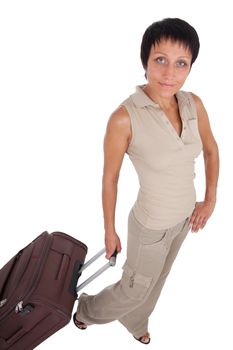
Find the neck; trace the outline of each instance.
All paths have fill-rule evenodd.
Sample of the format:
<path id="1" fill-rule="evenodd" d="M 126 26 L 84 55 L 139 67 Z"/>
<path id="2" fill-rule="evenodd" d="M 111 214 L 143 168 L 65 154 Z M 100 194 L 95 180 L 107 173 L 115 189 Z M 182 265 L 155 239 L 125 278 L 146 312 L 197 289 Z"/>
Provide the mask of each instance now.
<path id="1" fill-rule="evenodd" d="M 152 88 L 151 88 L 148 84 L 143 87 L 143 91 L 147 94 L 149 98 L 159 105 L 162 109 L 168 109 L 172 107 L 176 104 L 176 99 L 175 95 L 173 95 L 166 97 L 161 96 Z"/>

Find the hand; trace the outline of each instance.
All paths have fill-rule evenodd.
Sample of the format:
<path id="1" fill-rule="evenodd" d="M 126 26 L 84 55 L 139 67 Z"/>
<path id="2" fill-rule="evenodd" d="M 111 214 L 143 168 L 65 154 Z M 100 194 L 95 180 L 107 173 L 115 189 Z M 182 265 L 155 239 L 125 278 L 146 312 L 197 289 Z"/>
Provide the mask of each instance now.
<path id="1" fill-rule="evenodd" d="M 215 206 L 215 202 L 212 202 L 205 201 L 201 202 L 196 202 L 195 208 L 192 214 L 191 218 L 189 222 L 189 226 L 191 227 L 191 231 L 194 232 L 198 232 L 199 229 L 203 229 L 207 222 L 213 211 Z"/>
<path id="2" fill-rule="evenodd" d="M 105 232 L 105 238 L 106 256 L 105 256 L 108 260 L 114 253 L 116 249 L 118 253 L 122 250 L 121 245 L 120 239 L 116 232 L 110 233 Z"/>

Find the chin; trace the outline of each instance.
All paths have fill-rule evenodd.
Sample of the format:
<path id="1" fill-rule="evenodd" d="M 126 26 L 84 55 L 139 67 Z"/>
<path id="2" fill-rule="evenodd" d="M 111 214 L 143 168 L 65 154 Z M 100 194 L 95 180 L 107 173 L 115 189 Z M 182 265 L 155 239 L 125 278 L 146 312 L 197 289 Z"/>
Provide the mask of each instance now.
<path id="1" fill-rule="evenodd" d="M 161 97 L 168 98 L 174 96 L 177 92 L 179 90 L 173 89 L 160 89 L 158 92 Z"/>

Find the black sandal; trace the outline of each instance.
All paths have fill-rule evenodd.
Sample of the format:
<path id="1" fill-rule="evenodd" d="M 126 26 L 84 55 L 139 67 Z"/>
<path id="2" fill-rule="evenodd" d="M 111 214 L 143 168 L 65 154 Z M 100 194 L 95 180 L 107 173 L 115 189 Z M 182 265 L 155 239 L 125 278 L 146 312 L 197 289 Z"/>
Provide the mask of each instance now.
<path id="1" fill-rule="evenodd" d="M 144 335 L 144 336 L 139 337 L 141 338 L 137 338 L 134 336 L 135 339 L 141 343 L 146 345 L 149 344 L 151 339 L 150 338 L 151 337 L 148 337 Z M 145 343 L 142 339 L 145 337 L 147 337 L 148 339 L 147 343 L 146 341 Z"/>
<path id="2" fill-rule="evenodd" d="M 76 327 L 82 330 L 84 330 L 88 327 L 87 326 L 86 324 L 82 322 L 77 320 L 76 317 L 76 312 L 73 316 L 73 321 Z"/>

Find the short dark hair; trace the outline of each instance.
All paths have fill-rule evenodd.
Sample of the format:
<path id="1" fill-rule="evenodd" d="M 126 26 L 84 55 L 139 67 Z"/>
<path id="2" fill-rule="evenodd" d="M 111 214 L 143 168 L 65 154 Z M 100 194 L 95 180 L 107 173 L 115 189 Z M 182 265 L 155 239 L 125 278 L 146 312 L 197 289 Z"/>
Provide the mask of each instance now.
<path id="1" fill-rule="evenodd" d="M 144 69 L 146 69 L 149 56 L 152 45 L 159 43 L 162 39 L 169 40 L 182 43 L 185 47 L 189 49 L 192 55 L 191 66 L 197 58 L 199 52 L 200 44 L 198 35 L 196 31 L 190 24 L 183 20 L 178 18 L 166 18 L 162 20 L 152 23 L 146 30 L 143 36 L 141 46 L 141 59 Z"/>

